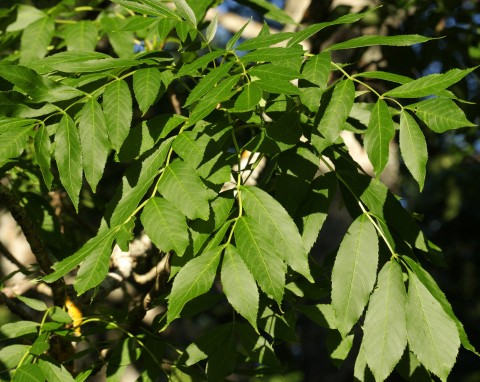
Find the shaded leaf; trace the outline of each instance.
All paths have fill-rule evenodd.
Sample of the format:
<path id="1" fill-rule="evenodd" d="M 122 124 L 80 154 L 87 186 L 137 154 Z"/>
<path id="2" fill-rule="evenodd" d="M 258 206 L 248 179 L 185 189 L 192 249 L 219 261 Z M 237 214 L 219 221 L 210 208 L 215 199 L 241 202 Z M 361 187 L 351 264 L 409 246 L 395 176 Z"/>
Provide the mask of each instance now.
<path id="1" fill-rule="evenodd" d="M 10 345 L 5 347 L 0 350 L 0 362 L 3 370 L 7 370 L 16 367 L 24 356 L 28 353 L 30 346 L 21 344 Z"/>
<path id="2" fill-rule="evenodd" d="M 218 247 L 201 254 L 184 265 L 175 277 L 169 299 L 167 314 L 167 325 L 179 316 L 183 308 L 187 302 L 209 291 L 212 285 L 216 275 L 216 271 L 220 260 L 222 248 Z"/>
<path id="3" fill-rule="evenodd" d="M 245 29 L 248 25 L 250 23 L 251 19 L 250 19 L 233 35 L 227 43 L 226 46 L 226 50 L 228 51 L 233 49 L 241 37 Z"/>
<path id="4" fill-rule="evenodd" d="M 275 80 L 260 80 L 253 82 L 260 88 L 265 91 L 276 94 L 284 94 L 293 95 L 300 94 L 301 92 L 298 87 L 287 81 Z"/>
<path id="5" fill-rule="evenodd" d="M 212 41 L 215 36 L 217 30 L 218 20 L 218 13 L 216 13 L 208 26 L 206 32 L 206 42 L 208 43 Z"/>
<path id="6" fill-rule="evenodd" d="M 38 365 L 42 370 L 48 382 L 74 382 L 75 380 L 63 365 L 58 366 L 50 362 L 39 359 L 38 361 Z"/>
<path id="7" fill-rule="evenodd" d="M 50 168 L 51 162 L 51 144 L 49 136 L 47 130 L 43 124 L 41 124 L 38 129 L 35 135 L 34 143 L 35 153 L 35 159 L 40 168 L 46 187 L 50 190 L 53 179 L 53 175 Z M 0 147 L 5 147 L 1 143 Z"/>
<path id="8" fill-rule="evenodd" d="M 394 136 L 395 131 L 388 107 L 383 99 L 379 99 L 373 108 L 366 133 L 364 139 L 364 143 L 367 154 L 374 168 L 375 173 L 378 177 L 381 174 L 387 163 L 389 158 L 389 145 Z"/>
<path id="9" fill-rule="evenodd" d="M 40 325 L 36 322 L 23 320 L 18 322 L 8 323 L 3 324 L 0 329 L 0 333 L 4 336 L 8 338 L 14 338 L 22 336 L 29 334 L 36 334 Z"/>
<path id="10" fill-rule="evenodd" d="M 159 173 L 159 169 L 163 166 L 171 145 L 173 138 L 171 138 L 163 141 L 160 147 L 151 150 L 138 160 L 131 165 L 127 170 L 125 175 L 122 180 L 122 185 L 117 191 L 112 202 L 117 204 L 111 204 L 114 209 L 111 215 L 110 221 L 110 225 L 114 227 L 124 223 L 135 210 L 142 199 L 145 195 Z"/>
<path id="11" fill-rule="evenodd" d="M 228 245 L 225 250 L 221 271 L 221 279 L 223 290 L 229 302 L 237 312 L 248 320 L 253 327 L 257 330 L 257 320 L 259 300 L 259 295 L 256 283 L 254 278 L 238 252 L 234 246 Z"/>
<path id="12" fill-rule="evenodd" d="M 272 81 L 278 80 L 285 81 L 290 81 L 295 79 L 302 78 L 302 74 L 298 71 L 292 69 L 288 67 L 280 66 L 276 66 L 272 64 L 263 64 L 261 65 L 257 65 L 248 70 L 250 77 L 257 77 L 263 80 Z M 255 82 L 250 83 L 254 84 Z"/>
<path id="13" fill-rule="evenodd" d="M 188 64 L 184 64 L 177 73 L 177 77 L 181 77 L 187 75 L 191 75 L 195 74 L 198 69 L 203 68 L 211 62 L 217 58 L 225 54 L 225 50 L 215 50 L 204 55 L 198 58 L 192 62 Z"/>
<path id="14" fill-rule="evenodd" d="M 286 267 L 282 257 L 276 252 L 272 246 L 272 241 L 270 237 L 266 237 L 263 232 L 264 228 L 261 223 L 249 216 L 243 216 L 237 220 L 235 227 L 235 235 L 236 245 L 240 254 L 248 268 L 255 278 L 261 289 L 268 295 L 274 298 L 280 306 L 284 291 Z"/>
<path id="15" fill-rule="evenodd" d="M 460 342 L 458 332 L 454 322 L 445 312 L 438 301 L 434 298 L 423 284 L 414 273 L 409 272 L 409 283 L 406 308 L 407 328 L 408 341 L 411 349 L 426 368 L 439 377 L 442 381 L 446 381 L 456 359 Z"/>
<path id="16" fill-rule="evenodd" d="M 145 206 L 141 217 L 142 223 L 146 232 L 156 247 L 167 254 L 170 250 L 175 250 L 177 256 L 182 256 L 189 243 L 188 227 L 185 216 L 170 202 L 165 199 L 156 197 L 149 200 Z"/>
<path id="17" fill-rule="evenodd" d="M 237 112 L 243 112 L 255 109 L 256 105 L 258 104 L 261 99 L 263 94 L 262 90 L 259 86 L 254 83 L 248 83 L 243 89 L 238 97 L 235 102 L 234 109 Z"/>
<path id="18" fill-rule="evenodd" d="M 341 243 L 334 264 L 332 274 L 332 305 L 334 309 L 337 321 L 337 327 L 343 337 L 348 334 L 361 315 L 368 301 L 375 282 L 378 259 L 378 239 L 375 228 L 366 215 L 362 214 L 352 223 Z"/>
<path id="19" fill-rule="evenodd" d="M 364 348 L 367 362 L 377 380 L 382 381 L 386 379 L 391 373 L 395 366 L 400 360 L 407 344 L 406 320 L 405 315 L 406 294 L 401 267 L 396 260 L 388 261 L 379 273 L 378 278 L 377 286 L 371 297 L 364 323 L 364 336 L 362 344 Z"/>
<path id="20" fill-rule="evenodd" d="M 0 121 L 0 166 L 3 166 L 9 159 L 17 157 L 21 155 L 27 143 L 28 138 L 32 132 L 35 121 L 17 118 L 2 118 Z"/>
<path id="21" fill-rule="evenodd" d="M 79 129 L 83 163 L 83 167 L 86 179 L 95 193 L 97 185 L 103 175 L 105 164 L 109 153 L 110 145 L 108 140 L 106 120 L 102 109 L 99 103 L 93 97 L 87 101 L 82 109 L 79 124 Z"/>
<path id="22" fill-rule="evenodd" d="M 407 112 L 407 111 L 401 110 L 400 125 L 399 143 L 402 156 L 406 166 L 419 185 L 420 191 L 423 189 L 426 171 L 426 165 L 428 157 L 427 147 L 424 135 L 413 117 Z"/>
<path id="23" fill-rule="evenodd" d="M 32 309 L 38 311 L 44 311 L 48 310 L 46 305 L 43 301 L 23 296 L 19 295 L 15 296 L 25 304 Z"/>
<path id="24" fill-rule="evenodd" d="M 68 114 L 64 114 L 58 125 L 55 136 L 55 157 L 60 177 L 61 182 L 68 194 L 75 208 L 78 213 L 79 195 L 82 185 L 82 154 L 79 133 L 72 118 Z"/>

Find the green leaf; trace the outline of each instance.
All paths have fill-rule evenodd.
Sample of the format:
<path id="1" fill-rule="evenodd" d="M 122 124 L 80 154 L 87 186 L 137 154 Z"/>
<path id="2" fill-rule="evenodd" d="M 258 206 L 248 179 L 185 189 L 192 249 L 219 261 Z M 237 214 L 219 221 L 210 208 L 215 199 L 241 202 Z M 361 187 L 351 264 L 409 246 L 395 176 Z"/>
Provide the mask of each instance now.
<path id="1" fill-rule="evenodd" d="M 308 254 L 316 241 L 320 231 L 328 215 L 329 206 L 335 194 L 337 182 L 336 177 L 332 174 L 324 174 L 326 175 L 316 178 L 311 185 L 311 191 L 303 202 L 297 214 L 297 220 L 301 220 L 301 228 L 303 245 Z"/>
<path id="2" fill-rule="evenodd" d="M 7 323 L 2 325 L 0 329 L 0 333 L 4 336 L 8 338 L 14 338 L 22 336 L 29 334 L 36 334 L 38 331 L 39 325 L 37 322 L 29 321 L 17 321 L 19 322 Z"/>
<path id="3" fill-rule="evenodd" d="M 413 271 L 422 283 L 439 303 L 447 314 L 455 323 L 457 327 L 461 342 L 464 348 L 478 355 L 479 355 L 472 344 L 469 341 L 467 335 L 461 322 L 455 315 L 451 306 L 446 297 L 430 274 L 423 269 L 419 264 L 410 258 L 405 256 L 401 258 L 405 260 L 408 265 Z"/>
<path id="4" fill-rule="evenodd" d="M 35 159 L 40 168 L 46 187 L 50 190 L 53 180 L 53 176 L 50 168 L 51 162 L 51 144 L 49 136 L 47 130 L 43 124 L 41 124 L 38 129 L 35 135 L 34 143 L 35 153 Z M 1 144 L 0 147 L 4 147 Z"/>
<path id="5" fill-rule="evenodd" d="M 45 376 L 41 368 L 36 364 L 23 364 L 16 370 L 14 376 L 13 374 L 12 382 L 45 382 Z"/>
<path id="6" fill-rule="evenodd" d="M 368 71 L 370 72 L 365 72 L 357 74 L 354 76 L 357 77 L 370 78 L 377 79 L 403 84 L 413 81 L 411 78 L 401 75 L 393 73 L 386 72 L 380 71 Z"/>
<path id="7" fill-rule="evenodd" d="M 140 16 L 129 16 L 125 21 L 119 30 L 124 31 L 134 31 L 134 32 L 147 29 L 154 24 L 158 23 L 161 21 L 167 20 L 170 22 L 174 22 L 174 20 L 165 18 L 159 20 L 154 18 L 148 18 Z"/>
<path id="8" fill-rule="evenodd" d="M 248 70 L 248 74 L 252 77 L 257 77 L 263 80 L 269 80 L 273 81 L 277 80 L 284 81 L 290 81 L 295 79 L 302 78 L 302 74 L 299 72 L 288 67 L 278 66 L 271 64 L 263 64 L 261 65 L 256 65 Z"/>
<path id="9" fill-rule="evenodd" d="M 51 267 L 56 271 L 42 278 L 44 282 L 50 283 L 55 281 L 64 276 L 72 270 L 92 253 L 97 253 L 102 246 L 104 242 L 111 242 L 116 233 L 116 229 L 109 229 L 103 231 L 96 236 L 87 241 L 81 248 L 72 255 L 55 264 Z"/>
<path id="10" fill-rule="evenodd" d="M 273 247 L 271 237 L 266 237 L 263 232 L 266 228 L 256 220 L 249 216 L 243 216 L 237 220 L 235 227 L 235 235 L 236 245 L 241 256 L 260 287 L 265 293 L 276 300 L 280 306 L 284 292 L 285 280 L 286 266 L 283 259 Z"/>
<path id="11" fill-rule="evenodd" d="M 86 179 L 95 193 L 97 185 L 103 174 L 105 165 L 109 152 L 110 146 L 107 133 L 107 127 L 103 111 L 99 103 L 93 98 L 87 101 L 82 109 L 79 124 L 79 129 L 82 153 L 83 167 Z"/>
<path id="12" fill-rule="evenodd" d="M 303 48 L 289 48 L 273 47 L 271 48 L 266 48 L 258 49 L 248 53 L 244 56 L 239 59 L 243 62 L 260 62 L 264 61 L 266 62 L 281 61 L 299 57 L 304 55 Z"/>
<path id="13" fill-rule="evenodd" d="M 273 45 L 277 44 L 288 39 L 293 36 L 293 32 L 282 32 L 278 33 L 265 35 L 261 35 L 247 40 L 239 44 L 236 48 L 236 50 L 240 50 L 245 51 L 269 47 Z"/>
<path id="14" fill-rule="evenodd" d="M 105 237 L 88 255 L 78 270 L 74 284 L 75 289 L 79 295 L 83 294 L 87 290 L 95 287 L 101 283 L 105 278 L 108 272 L 110 259 L 114 237 L 113 234 Z"/>
<path id="15" fill-rule="evenodd" d="M 411 349 L 426 368 L 439 377 L 442 381 L 446 381 L 449 374 L 455 362 L 457 355 L 460 341 L 457 329 L 453 320 L 449 317 L 440 304 L 430 293 L 427 289 L 414 273 L 409 272 L 409 283 L 406 309 L 408 342 Z"/>
<path id="16" fill-rule="evenodd" d="M 175 11 L 171 9 L 165 4 L 161 2 L 154 0 L 141 0 L 141 2 L 154 11 L 156 16 L 171 18 L 178 20 L 182 20 L 181 19 Z M 118 1 L 114 1 L 116 2 L 122 4 Z M 126 1 L 122 0 L 122 3 Z M 138 13 L 142 13 L 144 12 L 140 12 Z M 131 3 L 130 0 L 129 3 Z"/>
<path id="17" fill-rule="evenodd" d="M 103 106 L 109 137 L 114 149 L 118 152 L 129 132 L 133 112 L 132 109 L 132 97 L 127 83 L 123 80 L 119 80 L 113 82 L 107 86 L 103 94 Z"/>
<path id="18" fill-rule="evenodd" d="M 247 21 L 230 39 L 227 43 L 226 46 L 226 50 L 229 51 L 233 49 L 242 35 L 246 27 L 247 27 L 251 20 L 251 17 L 250 20 Z"/>
<path id="19" fill-rule="evenodd" d="M 74 382 L 75 380 L 63 365 L 58 366 L 50 362 L 39 359 L 38 361 L 38 365 L 42 370 L 48 382 Z"/>
<path id="20" fill-rule="evenodd" d="M 351 39 L 344 42 L 339 43 L 332 45 L 323 51 L 329 51 L 347 49 L 351 49 L 355 48 L 379 45 L 386 46 L 408 46 L 429 41 L 433 39 L 431 38 L 413 34 L 411 35 L 383 36 L 373 35 L 367 35 Z"/>
<path id="21" fill-rule="evenodd" d="M 209 195 L 204 184 L 191 166 L 180 160 L 176 160 L 164 169 L 164 173 L 159 185 L 159 192 L 186 216 L 190 219 L 194 219 L 199 218 L 203 220 L 207 220 L 210 212 L 209 203 Z"/>
<path id="22" fill-rule="evenodd" d="M 237 84 L 241 76 L 240 74 L 226 78 L 214 88 L 209 91 L 198 103 L 194 108 L 191 113 L 189 118 L 188 125 L 189 126 L 193 125 L 210 114 L 214 110 L 215 110 L 218 104 L 231 98 L 237 91 L 231 91 L 232 87 Z"/>
<path id="23" fill-rule="evenodd" d="M 199 83 L 193 88 L 188 97 L 183 107 L 186 107 L 203 97 L 207 93 L 214 88 L 217 83 L 227 74 L 234 64 L 233 61 L 221 65 L 213 69 L 199 81 Z"/>
<path id="24" fill-rule="evenodd" d="M 218 247 L 204 253 L 188 262 L 178 273 L 175 278 L 172 286 L 172 290 L 170 294 L 167 313 L 167 325 L 179 316 L 185 304 L 196 297 L 208 292 L 212 285 L 216 275 L 216 271 L 220 260 L 222 248 Z"/>
<path id="25" fill-rule="evenodd" d="M 453 69 L 443 74 L 432 74 L 409 82 L 391 90 L 385 93 L 384 96 L 403 98 L 419 98 L 429 96 L 429 95 L 438 93 L 461 80 L 463 78 L 477 68 L 477 67 L 465 69 L 466 70 Z"/>
<path id="26" fill-rule="evenodd" d="M 396 260 L 389 260 L 379 273 L 377 285 L 371 297 L 364 323 L 364 336 L 362 345 L 365 350 L 365 354 L 368 365 L 378 381 L 383 381 L 390 375 L 393 369 L 401 358 L 407 344 L 406 320 L 405 315 L 406 294 L 401 267 Z"/>
<path id="27" fill-rule="evenodd" d="M 381 174 L 387 163 L 389 158 L 389 145 L 395 134 L 395 131 L 388 107 L 383 99 L 379 99 L 373 108 L 366 133 L 364 139 L 364 145 L 368 156 L 373 166 L 376 175 L 379 176 Z"/>
<path id="28" fill-rule="evenodd" d="M 302 69 L 302 74 L 303 78 L 314 84 L 318 85 L 321 88 L 327 88 L 328 80 L 330 73 L 331 54 L 327 52 L 325 52 L 318 55 L 312 56 L 314 57 L 309 57 Z"/>
<path id="29" fill-rule="evenodd" d="M 253 82 L 263 90 L 270 93 L 279 94 L 284 94 L 293 95 L 300 94 L 301 92 L 298 87 L 287 81 L 275 80 L 261 80 Z"/>
<path id="30" fill-rule="evenodd" d="M 56 322 L 68 324 L 73 322 L 73 320 L 71 316 L 64 310 L 60 307 L 56 306 L 54 306 L 48 312 L 51 319 Z"/>
<path id="31" fill-rule="evenodd" d="M 177 256 L 182 256 L 189 243 L 189 239 L 188 228 L 185 216 L 170 202 L 165 199 L 156 197 L 149 200 L 145 206 L 141 217 L 142 223 L 146 232 L 156 246 L 162 251 L 166 253 L 171 250 L 175 250 Z"/>
<path id="32" fill-rule="evenodd" d="M 330 329 L 336 329 L 336 321 L 334 312 L 332 306 L 328 304 L 319 304 L 315 305 L 310 305 L 299 307 L 300 311 L 304 313 L 307 317 L 318 325 L 325 328 Z"/>
<path id="33" fill-rule="evenodd" d="M 16 367 L 28 352 L 30 348 L 30 345 L 17 344 L 7 346 L 0 350 L 0 360 L 2 372 L 3 371 Z"/>
<path id="34" fill-rule="evenodd" d="M 133 86 L 135 97 L 138 103 L 140 109 L 144 115 L 148 110 L 155 100 L 159 92 L 161 84 L 161 75 L 160 71 L 156 68 L 144 68 L 136 71 L 133 76 Z"/>
<path id="35" fill-rule="evenodd" d="M 215 36 L 217 30 L 218 20 L 218 13 L 216 13 L 208 26 L 206 32 L 206 42 L 209 43 L 212 41 Z"/>
<path id="36" fill-rule="evenodd" d="M 426 171 L 426 165 L 428 157 L 427 147 L 424 135 L 413 117 L 406 111 L 402 109 L 400 117 L 400 129 L 399 140 L 401 153 L 406 166 L 419 185 L 420 191 L 423 189 Z"/>
<path id="37" fill-rule="evenodd" d="M 301 274 L 311 282 L 314 282 L 310 273 L 308 261 L 308 254 L 303 247 L 302 239 L 294 222 L 282 205 L 266 192 L 256 187 L 248 187 L 242 186 L 240 190 L 243 206 L 247 214 L 265 227 L 262 231 L 264 234 L 268 234 L 268 238 L 273 248 L 280 258 L 284 258 L 289 266 L 295 271 Z"/>
<path id="38" fill-rule="evenodd" d="M 83 20 L 77 22 L 74 24 L 66 26 L 64 32 L 64 36 L 68 51 L 72 51 L 89 52 L 94 51 L 97 44 L 98 32 L 97 28 L 92 21 Z"/>
<path id="39" fill-rule="evenodd" d="M 195 74 L 198 69 L 203 68 L 211 62 L 217 58 L 225 54 L 225 50 L 215 50 L 204 55 L 198 58 L 192 62 L 188 64 L 184 64 L 177 73 L 177 77 L 181 77 L 187 75 L 191 75 Z"/>
<path id="40" fill-rule="evenodd" d="M 418 118 L 424 122 L 429 128 L 435 132 L 440 133 L 453 129 L 465 127 L 477 126 L 467 120 L 462 110 L 451 100 L 443 98 L 432 98 L 409 105 L 406 108 L 415 112 Z"/>
<path id="41" fill-rule="evenodd" d="M 19 4 L 17 6 L 17 16 L 16 21 L 12 23 L 7 26 L 6 31 L 9 32 L 19 31 L 25 29 L 29 25 L 37 20 L 38 20 L 47 16 L 44 12 L 37 8 L 29 5 Z"/>
<path id="42" fill-rule="evenodd" d="M 64 114 L 57 127 L 55 138 L 55 157 L 62 185 L 64 186 L 75 208 L 78 213 L 79 195 L 82 185 L 82 154 L 79 133 L 72 118 L 68 114 Z"/>
<path id="43" fill-rule="evenodd" d="M 65 64 L 86 61 L 105 59 L 111 57 L 103 53 L 95 52 L 85 52 L 65 51 L 67 52 L 62 52 L 46 57 L 39 61 L 29 64 L 28 67 L 36 72 L 40 74 L 45 74 L 50 72 L 55 71 L 58 64 Z"/>
<path id="44" fill-rule="evenodd" d="M 334 143 L 338 137 L 347 118 L 352 108 L 355 95 L 355 88 L 351 80 L 343 80 L 335 85 L 331 98 L 329 101 L 316 129 L 312 135 L 312 143 L 319 153 L 320 153 L 327 147 Z M 318 134 L 315 133 L 319 132 L 323 137 L 323 138 Z M 322 102 L 324 102 L 324 97 L 322 97 Z"/>
<path id="45" fill-rule="evenodd" d="M 53 19 L 49 17 L 43 17 L 27 26 L 23 32 L 21 40 L 20 53 L 20 64 L 24 65 L 24 64 L 41 59 L 46 55 L 48 47 L 53 37 L 55 29 L 55 24 Z"/>
<path id="46" fill-rule="evenodd" d="M 330 26 L 344 24 L 348 24 L 353 23 L 358 21 L 367 15 L 370 11 L 362 13 L 352 13 L 342 16 L 335 20 L 330 22 L 325 22 L 311 25 L 300 31 L 295 33 L 286 46 L 289 47 L 298 44 L 314 35 L 323 29 Z"/>
<path id="47" fill-rule="evenodd" d="M 0 166 L 2 166 L 11 158 L 17 157 L 21 155 L 27 143 L 28 138 L 32 131 L 35 121 L 25 119 L 13 118 L 4 118 L 0 120 Z"/>
<path id="48" fill-rule="evenodd" d="M 44 311 L 48 310 L 46 305 L 43 301 L 23 296 L 17 294 L 17 298 L 24 303 L 29 307 L 34 310 L 39 311 Z"/>
<path id="49" fill-rule="evenodd" d="M 21 65 L 13 65 L 3 61 L 0 65 L 0 77 L 1 77 L 15 85 L 36 102 L 49 102 L 51 103 L 59 101 L 67 100 L 84 95 L 83 92 L 68 86 L 66 86 L 41 76 L 34 71 Z"/>
<path id="50" fill-rule="evenodd" d="M 163 141 L 159 148 L 152 149 L 144 156 L 130 166 L 122 180 L 122 184 L 115 195 L 112 204 L 115 208 L 111 214 L 110 223 L 112 227 L 123 224 L 131 216 L 159 173 L 159 169 L 163 166 L 171 145 L 173 138 L 171 138 Z"/>
<path id="51" fill-rule="evenodd" d="M 378 259 L 378 239 L 375 228 L 366 215 L 362 214 L 352 223 L 341 243 L 334 264 L 332 274 L 332 305 L 336 315 L 338 329 L 343 337 L 346 336 L 362 314 L 365 307 L 368 301 L 375 282 Z"/>
<path id="52" fill-rule="evenodd" d="M 60 62 L 55 64 L 54 67 L 57 70 L 64 73 L 75 73 L 79 72 L 86 73 L 90 73 L 104 71 L 110 71 L 114 69 L 121 69 L 133 67 L 137 66 L 141 64 L 140 60 L 120 58 L 113 58 L 109 57 L 107 58 L 99 59 L 95 59 L 84 61 L 65 63 Z"/>
<path id="53" fill-rule="evenodd" d="M 253 82 L 254 83 L 249 83 L 245 86 L 235 102 L 234 109 L 237 112 L 243 112 L 247 111 L 254 110 L 256 106 L 260 101 L 262 97 L 263 93 L 261 88 Z"/>
<path id="54" fill-rule="evenodd" d="M 229 302 L 238 313 L 247 319 L 254 328 L 258 331 L 257 326 L 257 320 L 259 301 L 259 295 L 256 283 L 254 278 L 235 247 L 230 244 L 226 247 L 223 259 L 221 271 L 221 279 L 223 290 Z"/>
<path id="55" fill-rule="evenodd" d="M 195 14 L 191 8 L 188 4 L 186 0 L 173 0 L 178 12 L 182 17 L 185 20 L 191 24 L 192 26 L 196 27 L 197 22 Z"/>

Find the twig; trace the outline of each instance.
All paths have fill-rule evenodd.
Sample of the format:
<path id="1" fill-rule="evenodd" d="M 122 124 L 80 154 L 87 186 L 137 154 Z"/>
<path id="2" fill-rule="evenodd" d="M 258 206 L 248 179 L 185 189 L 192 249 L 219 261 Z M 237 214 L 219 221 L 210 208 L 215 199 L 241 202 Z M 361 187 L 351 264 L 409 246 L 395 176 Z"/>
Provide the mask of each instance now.
<path id="1" fill-rule="evenodd" d="M 0 292 L 0 302 L 1 302 L 14 314 L 18 316 L 24 320 L 32 321 L 34 320 L 32 316 L 20 305 L 15 302 L 11 299 L 6 296 L 3 292 Z"/>
<path id="2" fill-rule="evenodd" d="M 13 264 L 17 266 L 21 272 L 25 275 L 30 275 L 31 272 L 27 270 L 25 266 L 19 262 L 9 250 L 4 246 L 2 242 L 0 242 L 0 251 L 5 257 L 8 260 Z"/>

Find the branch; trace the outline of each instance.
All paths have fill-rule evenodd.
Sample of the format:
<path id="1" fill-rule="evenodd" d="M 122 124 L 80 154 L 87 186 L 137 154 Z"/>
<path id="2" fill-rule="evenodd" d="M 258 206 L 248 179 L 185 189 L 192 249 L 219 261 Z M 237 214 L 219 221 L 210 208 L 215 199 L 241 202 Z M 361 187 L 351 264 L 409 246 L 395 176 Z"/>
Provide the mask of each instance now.
<path id="1" fill-rule="evenodd" d="M 0 292 L 0 302 L 1 302 L 14 314 L 18 316 L 24 320 L 33 321 L 34 321 L 33 317 L 20 305 L 15 302 L 11 299 L 6 296 L 3 292 Z"/>
<path id="2" fill-rule="evenodd" d="M 0 203 L 4 205 L 10 212 L 13 217 L 21 228 L 42 271 L 46 274 L 53 273 L 51 268 L 53 255 L 43 241 L 36 227 L 28 215 L 26 211 L 20 204 L 12 192 L 0 182 Z M 61 279 L 51 284 L 55 306 L 63 306 L 65 299 L 65 288 L 63 279 Z"/>

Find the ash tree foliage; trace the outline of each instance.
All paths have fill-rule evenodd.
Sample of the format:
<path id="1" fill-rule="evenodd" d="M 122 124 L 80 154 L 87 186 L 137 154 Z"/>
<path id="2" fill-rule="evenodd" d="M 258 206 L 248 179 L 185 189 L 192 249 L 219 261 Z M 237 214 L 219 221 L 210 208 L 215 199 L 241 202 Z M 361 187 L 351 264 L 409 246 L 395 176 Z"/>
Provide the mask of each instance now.
<path id="1" fill-rule="evenodd" d="M 18 295 L 18 302 L 42 314 L 41 322 L 22 320 L 4 326 L 0 331 L 10 339 L 0 351 L 2 378 L 17 380 L 83 381 L 106 365 L 109 380 L 118 380 L 128 364 L 138 362 L 141 380 L 222 380 L 233 373 L 262 376 L 283 371 L 275 352 L 278 346 L 296 341 L 296 320 L 302 315 L 335 334 L 331 357 L 341 362 L 353 351 L 355 379 L 383 381 L 393 372 L 413 381 L 419 370 L 430 379 L 447 380 L 461 346 L 476 353 L 449 302 L 422 264 L 441 255 L 437 247 L 424 236 L 415 219 L 379 179 L 389 159 L 389 142 L 398 137 L 403 161 L 421 190 L 424 185 L 428 154 L 423 131 L 428 128 L 437 133 L 470 125 L 459 105 L 463 102 L 447 89 L 475 69 L 455 69 L 414 79 L 386 72 L 350 73 L 349 65 L 335 62 L 332 52 L 378 45 L 404 47 L 429 41 L 420 35 L 363 36 L 331 45 L 318 54 L 309 54 L 300 43 L 326 28 L 360 21 L 367 13 L 351 14 L 295 32 L 271 33 L 266 23 L 257 37 L 238 43 L 242 30 L 235 34 L 223 49 L 212 45 L 218 20 L 204 21 L 212 1 L 175 0 L 171 3 L 154 0 L 116 0 L 106 8 L 76 7 L 67 0 L 45 10 L 22 4 L 2 9 L 0 120 L 0 158 L 3 202 L 14 213 L 16 206 L 8 205 L 8 196 L 15 196 L 20 206 L 31 193 L 46 194 L 48 190 L 65 190 L 74 209 L 81 212 L 102 190 L 104 177 L 122 177 L 109 203 L 101 207 L 103 217 L 97 231 L 76 252 L 57 254 L 33 249 L 41 268 L 32 275 L 52 288 L 56 306 L 47 307 L 42 301 Z M 107 279 L 114 244 L 127 251 L 129 242 L 143 230 L 169 262 L 169 283 L 147 308 L 165 307 L 147 329 L 128 325 L 131 311 L 120 319 L 95 308 L 102 298 L 95 296 Z M 322 266 L 309 256 L 337 192 L 353 220 L 335 253 Z M 230 304 L 230 317 L 184 346 L 167 337 L 169 329 L 217 304 Z M 361 139 L 376 176 L 368 176 L 351 156 L 339 133 L 352 130 Z M 105 356 L 87 335 L 93 322 L 99 332 L 118 331 Z M 261 0 L 242 2 L 261 10 L 266 17 L 287 24 L 289 15 Z M 250 155 L 250 171 L 266 158 L 267 164 L 255 186 L 241 172 L 244 155 Z M 72 323 L 71 300 L 87 294 L 90 313 Z M 79 370 L 72 367 L 72 361 L 90 352 L 90 360 Z M 75 341 L 90 344 L 82 354 L 67 351 Z M 388 90 L 381 94 L 364 79 L 382 80 Z M 134 40 L 144 41 L 145 51 L 134 53 Z M 317 171 L 321 163 L 330 170 L 324 174 Z M 376 101 L 366 104 L 365 93 Z"/>

